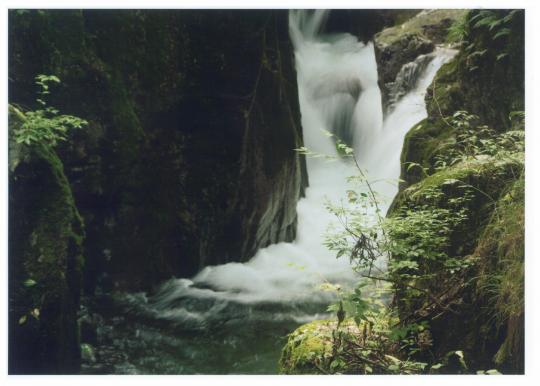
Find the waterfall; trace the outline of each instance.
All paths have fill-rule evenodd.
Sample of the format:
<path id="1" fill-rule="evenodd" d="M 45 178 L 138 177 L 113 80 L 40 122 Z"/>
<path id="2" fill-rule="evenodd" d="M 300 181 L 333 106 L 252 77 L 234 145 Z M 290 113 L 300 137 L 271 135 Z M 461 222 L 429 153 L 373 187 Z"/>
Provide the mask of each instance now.
<path id="1" fill-rule="evenodd" d="M 426 116 L 423 96 L 437 69 L 454 54 L 452 50 L 438 49 L 429 63 L 423 66 L 423 70 L 412 90 L 395 104 L 394 108 L 383 123 L 380 93 L 377 84 L 377 72 L 373 43 L 363 44 L 350 34 L 322 35 L 318 33 L 326 16 L 326 11 L 290 11 L 290 31 L 295 50 L 301 112 L 305 146 L 316 153 L 336 156 L 334 140 L 324 132 L 333 131 L 335 121 L 348 123 L 342 130 L 352 142 L 361 167 L 367 171 L 375 189 L 385 199 L 382 208 L 384 212 L 396 192 L 400 169 L 399 159 L 404 136 L 411 127 Z M 179 315 L 194 318 L 195 322 L 209 317 L 210 310 L 185 312 L 177 300 L 190 298 L 249 304 L 261 302 L 279 303 L 308 301 L 312 302 L 328 300 L 328 294 L 317 290 L 317 286 L 324 281 L 337 282 L 343 285 L 353 284 L 357 279 L 347 259 L 336 259 L 333 253 L 323 246 L 323 236 L 329 224 L 337 221 L 325 208 L 325 199 L 336 202 L 343 197 L 348 186 L 346 179 L 358 172 L 348 160 L 329 161 L 323 158 L 307 158 L 310 185 L 305 196 L 297 205 L 298 227 L 296 240 L 291 243 L 282 242 L 262 249 L 248 262 L 206 267 L 192 279 L 173 279 L 163 284 L 157 293 L 144 301 L 157 317 L 172 319 Z"/>
<path id="2" fill-rule="evenodd" d="M 427 115 L 423 99 L 427 88 L 439 67 L 453 55 L 453 51 L 438 48 L 432 59 L 420 70 L 409 91 L 396 102 L 391 113 L 383 120 L 380 91 L 377 85 L 377 70 L 373 43 L 363 44 L 350 34 L 324 35 L 321 31 L 328 11 L 290 11 L 290 34 L 295 50 L 300 105 L 305 146 L 314 152 L 336 157 L 332 162 L 322 157 L 307 159 L 310 184 L 305 196 L 297 205 L 298 220 L 297 239 L 293 242 L 275 244 L 262 249 L 248 262 L 206 267 L 193 278 L 172 279 L 162 284 L 155 294 L 129 294 L 122 300 L 133 315 L 142 315 L 143 320 L 152 320 L 172 324 L 159 332 L 160 342 L 171 341 L 178 353 L 170 360 L 181 358 L 188 365 L 180 371 L 211 373 L 223 368 L 230 372 L 272 372 L 281 348 L 275 344 L 296 324 L 324 317 L 325 306 L 332 298 L 330 293 L 319 290 L 319 285 L 326 281 L 352 287 L 358 280 L 347 258 L 338 259 L 322 243 L 328 225 L 337 220 L 325 209 L 325 200 L 337 201 L 344 197 L 348 188 L 347 177 L 356 175 L 357 171 L 351 162 L 337 157 L 334 140 L 324 132 L 331 132 L 353 146 L 361 167 L 367 171 L 376 191 L 387 198 L 383 211 L 397 192 L 397 182 L 400 171 L 399 159 L 404 136 L 411 127 Z M 208 358 L 208 353 L 218 340 L 224 344 L 220 348 L 214 363 Z M 264 349 L 252 347 L 253 339 L 268 348 L 267 359 L 261 359 Z M 156 345 L 156 331 L 145 341 L 146 347 Z M 162 360 L 158 354 L 154 366 L 159 367 Z M 137 339 L 144 339 L 137 328 Z M 128 334 L 127 340 L 135 338 Z"/>

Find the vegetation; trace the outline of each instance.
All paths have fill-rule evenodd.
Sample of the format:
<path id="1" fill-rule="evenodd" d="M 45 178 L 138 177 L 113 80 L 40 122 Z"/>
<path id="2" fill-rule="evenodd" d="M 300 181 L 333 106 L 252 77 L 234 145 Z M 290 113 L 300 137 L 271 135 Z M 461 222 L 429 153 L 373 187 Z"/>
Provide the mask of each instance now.
<path id="1" fill-rule="evenodd" d="M 427 27 L 439 24 L 446 19 L 457 22 L 461 19 L 466 12 L 466 10 L 454 9 L 435 9 L 433 10 L 425 10 L 401 23 L 393 27 L 386 29 L 377 35 L 376 40 L 383 44 L 391 44 L 402 37 L 407 34 L 417 34 L 424 37 L 428 37 L 426 34 Z"/>
<path id="2" fill-rule="evenodd" d="M 499 219 L 501 215 L 495 191 L 483 192 L 484 185 L 468 178 L 470 171 L 489 170 L 498 176 L 500 165 L 511 164 L 510 181 L 520 178 L 524 147 L 523 112 L 512 113 L 509 119 L 513 120 L 513 130 L 503 133 L 498 133 L 484 125 L 479 125 L 477 116 L 459 110 L 453 116 L 444 118 L 455 134 L 456 143 L 437 154 L 434 170 L 429 170 L 416 163 L 409 163 L 408 168 L 421 168 L 425 179 L 403 192 L 401 202 L 396 205 L 388 217 L 382 217 L 379 208 L 382 203 L 366 177 L 367 172 L 359 168 L 359 174 L 349 179 L 357 186 L 347 192 L 347 203 L 328 203 L 327 207 L 338 219 L 340 225 L 326 236 L 326 247 L 335 251 L 337 257 L 347 256 L 363 280 L 353 293 L 344 294 L 339 287 L 326 286 L 338 294 L 339 302 L 329 307 L 329 311 L 336 312 L 338 320 L 332 333 L 332 349 L 310 354 L 321 372 L 374 373 L 437 373 L 442 371 L 496 373 L 494 369 L 488 371 L 470 368 L 461 350 L 453 350 L 442 355 L 432 352 L 433 339 L 430 330 L 430 319 L 434 313 L 454 311 L 455 291 L 468 285 L 462 282 L 463 278 L 490 265 L 479 255 L 488 248 L 500 250 L 491 243 L 510 237 L 515 243 L 512 253 L 509 245 L 497 262 L 511 271 L 501 270 L 501 274 L 492 276 L 484 274 L 472 279 L 478 282 L 478 288 L 485 286 L 491 294 L 490 303 L 497 314 L 493 320 L 500 327 L 506 320 L 523 314 L 522 252 L 519 248 L 523 235 L 522 228 L 507 229 L 508 225 L 492 220 L 476 252 L 469 255 L 455 248 L 456 241 L 477 221 L 479 206 L 478 196 L 491 207 L 497 206 L 492 216 Z M 336 146 L 342 157 L 350 157 L 356 162 L 353 150 L 336 138 Z M 353 334 L 341 332 L 341 325 L 349 326 L 353 320 L 363 333 Z M 358 345 L 358 341 L 366 340 L 366 330 L 378 326 L 378 333 L 369 335 L 370 347 Z M 519 210 L 519 203 L 506 193 L 506 202 L 511 201 L 514 209 Z M 300 338 L 293 334 L 286 349 L 291 349 Z M 285 358 L 281 368 L 288 369 L 291 364 Z M 389 257 L 387 268 L 380 262 Z M 304 148 L 299 150 L 308 155 L 314 155 Z M 390 356 L 395 359 L 388 363 L 385 356 Z M 338 348 L 347 354 L 336 355 Z M 498 239 L 493 237 L 493 232 L 498 232 Z M 376 356 L 377 349 L 384 355 Z M 511 241 L 501 241 L 505 246 Z M 348 317 L 349 323 L 342 323 Z M 291 357 L 284 352 L 284 358 Z"/>
<path id="3" fill-rule="evenodd" d="M 78 117 L 59 115 L 56 109 L 46 106 L 45 98 L 49 93 L 49 82 L 59 83 L 59 79 L 54 76 L 39 75 L 36 79 L 41 91 L 37 103 L 42 107 L 33 111 L 24 111 L 9 104 L 10 162 L 10 245 L 10 342 L 10 373 L 78 373 L 80 353 L 77 319 L 84 261 L 82 247 L 85 235 L 84 224 L 76 206 L 69 182 L 64 172 L 64 166 L 54 147 L 60 141 L 65 140 L 69 129 L 85 126 L 86 122 Z"/>
<path id="4" fill-rule="evenodd" d="M 59 110 L 51 106 L 47 106 L 46 98 L 50 93 L 50 83 L 60 83 L 60 79 L 53 75 L 45 75 L 41 74 L 36 76 L 36 83 L 40 88 L 36 101 L 41 108 L 22 112 L 24 118 L 21 125 L 14 130 L 13 135 L 16 143 L 28 145 L 40 145 L 52 148 L 56 146 L 60 141 L 66 141 L 68 133 L 70 129 L 77 129 L 89 124 L 86 120 L 70 115 L 60 115 Z"/>
<path id="5" fill-rule="evenodd" d="M 130 371 L 116 365 L 129 350 L 157 356 L 174 351 L 173 344 L 153 334 L 168 321 L 153 322 L 151 334 L 138 329 L 156 315 L 139 317 L 129 338 L 141 339 L 141 347 L 115 335 L 119 325 L 133 322 L 138 310 L 102 317 L 80 306 L 83 275 L 88 296 L 110 291 L 146 289 L 172 275 L 189 277 L 202 267 L 250 257 L 259 247 L 295 238 L 297 202 L 308 182 L 303 158 L 289 150 L 302 143 L 294 58 L 287 36 L 287 11 L 257 12 L 252 19 L 236 11 L 167 13 L 135 10 L 109 12 L 106 17 L 96 11 L 10 11 L 9 195 L 10 205 L 9 327 L 10 373 L 80 373 L 81 361 L 96 362 L 96 372 Z M 394 76 L 401 66 L 445 41 L 460 49 L 456 59 L 442 67 L 426 94 L 427 117 L 408 133 L 403 150 L 400 190 L 387 215 L 366 171 L 359 167 L 351 148 L 336 138 L 337 153 L 358 166 L 358 174 L 349 178 L 351 186 L 342 202 L 327 202 L 327 208 L 338 220 L 338 226 L 330 229 L 324 243 L 339 258 L 348 258 L 362 279 L 350 293 L 328 282 L 321 289 L 335 293 L 337 301 L 327 308 L 336 317 L 306 324 L 290 334 L 279 365 L 283 374 L 435 374 L 444 373 L 491 374 L 524 372 L 524 193 L 523 12 L 503 10 L 427 10 L 376 35 L 379 55 L 393 60 Z M 225 323 L 217 323 L 220 334 L 244 323 L 234 309 Z M 198 304 L 189 302 L 189 316 L 199 316 Z M 204 293 L 212 289 L 197 283 L 191 289 Z M 230 347 L 238 345 L 235 336 L 224 339 Z M 227 34 L 232 23 L 238 26 L 233 38 Z M 99 368 L 107 355 L 115 360 Z M 260 304 L 272 314 L 274 304 Z M 204 328 L 214 322 L 201 317 Z M 214 335 L 205 333 L 204 346 Z M 212 310 L 225 314 L 218 303 Z M 298 153 L 313 156 L 305 147 Z M 61 77 L 69 87 L 59 88 Z M 80 329 L 83 311 L 87 323 Z"/>

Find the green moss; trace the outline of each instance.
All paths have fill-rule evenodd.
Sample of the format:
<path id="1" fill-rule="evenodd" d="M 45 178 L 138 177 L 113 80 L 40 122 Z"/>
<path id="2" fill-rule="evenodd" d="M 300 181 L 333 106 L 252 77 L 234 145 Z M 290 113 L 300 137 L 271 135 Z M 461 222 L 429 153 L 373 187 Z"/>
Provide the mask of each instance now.
<path id="1" fill-rule="evenodd" d="M 389 337 L 390 329 L 399 321 L 389 313 L 379 313 L 368 321 L 361 321 L 358 326 L 352 318 L 345 319 L 338 329 L 336 320 L 319 320 L 301 326 L 290 334 L 286 345 L 283 350 L 279 365 L 280 374 L 381 374 L 390 373 L 394 370 L 388 367 L 387 359 L 384 354 L 399 356 L 396 351 L 397 347 Z"/>
<path id="2" fill-rule="evenodd" d="M 495 38 L 498 29 L 482 28 L 473 27 L 476 21 L 470 22 L 471 18 L 476 17 L 479 11 L 475 10 L 469 12 L 465 18 L 462 28 L 466 29 L 466 41 L 453 61 L 443 66 L 439 71 L 427 93 L 426 100 L 428 115 L 433 120 L 441 120 L 441 114 L 445 116 L 453 114 L 456 110 L 465 110 L 479 116 L 481 122 L 499 131 L 508 130 L 511 126 L 508 115 L 511 111 L 524 110 L 524 17 L 521 10 L 514 14 L 509 24 L 504 26 L 511 32 L 504 38 Z M 501 19 L 509 15 L 509 11 L 499 10 L 493 12 Z"/>
<path id="3" fill-rule="evenodd" d="M 376 40 L 382 44 L 391 44 L 400 39 L 405 34 L 417 34 L 426 37 L 425 34 L 426 26 L 436 25 L 445 19 L 456 20 L 462 16 L 467 10 L 451 9 L 439 9 L 437 10 L 427 10 L 422 12 L 398 25 L 384 30 L 380 33 L 376 35 Z"/>
<path id="4" fill-rule="evenodd" d="M 390 213 L 403 206 L 423 204 L 444 205 L 444 200 L 454 196 L 458 196 L 463 193 L 458 186 L 465 186 L 471 188 L 476 198 L 477 210 L 486 205 L 493 205 L 504 186 L 515 179 L 515 176 L 520 174 L 524 166 L 524 154 L 520 153 L 511 157 L 503 158 L 496 158 L 483 155 L 476 158 L 460 162 L 452 166 L 439 171 L 422 179 L 418 182 L 399 192 L 395 199 Z M 445 195 L 433 198 L 432 189 L 443 191 Z"/>
<path id="5" fill-rule="evenodd" d="M 430 188 L 439 187 L 449 181 L 457 180 L 465 182 L 476 178 L 482 180 L 487 180 L 500 175 L 497 171 L 502 171 L 506 169 L 515 167 L 515 173 L 519 172 L 522 166 L 523 159 L 517 158 L 498 159 L 498 158 L 486 156 L 478 156 L 477 158 L 461 162 L 451 167 L 442 170 L 426 178 L 417 184 L 406 190 L 409 197 L 414 198 L 420 196 Z M 484 192 L 488 194 L 494 192 Z"/>
<path id="6" fill-rule="evenodd" d="M 447 125 L 440 122 L 433 122 L 428 119 L 424 119 L 412 128 L 406 135 L 401 155 L 401 181 L 402 179 L 401 189 L 424 178 L 426 173 L 432 172 L 435 156 L 441 153 L 455 142 L 454 129 Z M 420 166 L 411 166 L 411 163 L 419 164 Z"/>
<path id="7" fill-rule="evenodd" d="M 283 374 L 329 374 L 337 372 L 342 373 L 356 372 L 351 363 L 345 358 L 336 353 L 335 337 L 340 336 L 342 344 L 348 339 L 359 341 L 363 336 L 363 324 L 359 328 L 352 319 L 346 319 L 337 331 L 337 321 L 333 320 L 318 320 L 301 326 L 290 334 L 286 345 L 283 350 L 279 365 L 279 372 Z"/>
<path id="8" fill-rule="evenodd" d="M 445 303 L 452 311 L 440 310 L 421 316 L 429 323 L 433 338 L 433 354 L 443 356 L 450 350 L 463 350 L 473 366 L 480 369 L 497 368 L 505 372 L 523 372 L 523 212 L 523 183 L 524 153 L 476 157 L 439 170 L 434 168 L 439 155 L 452 161 L 456 142 L 456 130 L 447 123 L 446 119 L 460 109 L 478 115 L 480 123 L 500 133 L 513 128 L 508 116 L 511 111 L 523 110 L 523 15 L 521 11 L 515 12 L 508 26 L 511 32 L 504 39 L 493 39 L 494 32 L 487 28 L 471 28 L 470 19 L 479 12 L 471 10 L 461 22 L 467 33 L 467 41 L 453 60 L 441 67 L 426 94 L 428 118 L 416 125 L 406 136 L 401 159 L 402 165 L 400 192 L 395 199 L 389 214 L 405 213 L 416 208 L 453 209 L 451 202 L 461 202 L 458 210 L 465 210 L 466 220 L 452 230 L 446 254 L 451 258 L 470 262 L 469 268 L 450 275 L 435 275 L 421 284 L 435 294 L 443 293 Z M 411 296 L 405 289 L 396 286 L 396 303 L 401 317 L 405 318 L 425 303 L 421 295 Z M 496 18 L 510 17 L 508 11 L 496 10 Z M 468 193 L 466 200 L 459 201 L 466 189 Z M 408 168 L 408 161 L 422 166 Z"/>
<path id="9" fill-rule="evenodd" d="M 487 226 L 479 241 L 475 254 L 479 261 L 477 296 L 484 302 L 489 305 L 489 323 L 494 324 L 497 329 L 505 331 L 505 338 L 492 359 L 499 368 L 518 371 L 523 368 L 524 344 L 524 271 L 525 242 L 524 237 L 525 215 L 524 188 L 524 177 L 521 178 L 511 185 L 498 201 L 490 222 Z"/>
<path id="10" fill-rule="evenodd" d="M 317 374 L 322 372 L 317 363 L 322 358 L 328 357 L 332 351 L 332 332 L 336 325 L 336 321 L 324 320 L 319 320 L 303 325 L 290 334 L 286 346 L 284 347 L 280 361 L 280 373 L 287 374 Z"/>
<path id="11" fill-rule="evenodd" d="M 435 294 L 445 293 L 453 309 L 452 313 L 443 313 L 433 320 L 428 314 L 424 316 L 430 324 L 434 339 L 434 352 L 443 355 L 450 350 L 463 349 L 477 368 L 497 368 L 506 372 L 519 372 L 522 367 L 523 299 L 523 181 L 519 179 L 523 172 L 524 162 L 523 153 L 517 153 L 509 157 L 497 157 L 481 156 L 453 165 L 425 178 L 400 192 L 394 203 L 391 215 L 411 209 L 427 207 L 436 209 L 445 208 L 456 210 L 466 209 L 466 219 L 451 228 L 449 241 L 443 252 L 449 257 L 468 262 L 469 268 L 450 275 L 442 275 L 433 263 L 419 260 L 419 266 L 432 276 L 422 281 L 420 286 Z M 421 294 L 414 294 L 398 284 L 396 288 L 396 303 L 402 316 L 409 315 L 430 301 Z M 463 197 L 466 190 L 467 195 L 458 208 L 453 207 L 452 201 Z M 463 325 L 462 320 L 468 320 L 468 325 Z M 396 261 L 401 256 L 392 256 Z"/>
<path id="12" fill-rule="evenodd" d="M 441 66 L 427 92 L 426 97 L 426 108 L 429 116 L 432 122 L 441 121 L 446 117 L 452 115 L 455 111 L 464 109 L 467 104 L 466 100 L 463 94 L 463 86 L 459 80 L 458 69 L 460 65 L 460 57 L 458 56 Z"/>
<path id="13" fill-rule="evenodd" d="M 130 164 L 139 156 L 139 152 L 144 136 L 144 131 L 140 121 L 136 113 L 132 98 L 129 94 L 120 74 L 115 74 L 110 77 L 109 91 L 110 97 L 110 104 L 112 115 L 112 124 L 114 127 L 114 135 L 111 137 L 118 142 L 118 154 L 119 162 Z"/>
<path id="14" fill-rule="evenodd" d="M 11 170 L 10 177 L 10 356 L 10 371 L 16 373 L 73 373 L 78 371 L 80 354 L 77 320 L 83 267 L 82 243 L 84 238 L 84 225 L 75 205 L 70 186 L 64 173 L 63 165 L 55 151 L 48 147 L 37 144 L 29 147 L 23 145 L 26 156 Z M 14 119 L 11 124 L 17 126 Z"/>

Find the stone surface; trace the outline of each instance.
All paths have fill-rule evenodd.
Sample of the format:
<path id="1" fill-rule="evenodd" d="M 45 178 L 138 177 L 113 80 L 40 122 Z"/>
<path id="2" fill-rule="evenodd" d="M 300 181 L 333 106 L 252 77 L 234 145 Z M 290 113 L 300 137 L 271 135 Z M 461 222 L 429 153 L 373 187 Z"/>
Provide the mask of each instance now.
<path id="1" fill-rule="evenodd" d="M 468 210 L 467 221 L 453 231 L 448 250 L 450 256 L 471 261 L 471 268 L 445 278 L 436 277 L 425 285 L 433 292 L 443 294 L 442 301 L 450 307 L 443 309 L 435 307 L 424 313 L 423 319 L 430 323 L 433 340 L 433 354 L 443 355 L 452 350 L 463 350 L 471 368 L 482 369 L 496 368 L 504 373 L 521 373 L 523 369 L 523 235 L 523 216 L 524 212 L 523 191 L 523 153 L 498 154 L 494 157 L 483 155 L 438 171 L 434 168 L 437 155 L 445 154 L 456 147 L 458 131 L 448 120 L 457 110 L 465 110 L 478 115 L 480 124 L 486 124 L 499 133 L 515 129 L 509 112 L 523 110 L 524 97 L 523 78 L 523 14 L 516 10 L 509 19 L 507 28 L 511 31 L 506 37 L 494 39 L 497 30 L 491 31 L 486 27 L 476 27 L 478 11 L 471 11 L 467 16 L 467 44 L 453 60 L 441 67 L 426 96 L 428 118 L 417 124 L 406 136 L 401 159 L 402 167 L 400 192 L 392 205 L 391 213 L 424 205 L 433 208 L 448 208 L 452 200 L 463 195 L 462 186 L 471 188 L 472 196 L 465 204 Z M 419 295 L 413 299 L 403 297 L 404 288 L 398 286 L 396 298 L 402 320 L 426 303 L 426 299 Z M 501 19 L 510 15 L 510 11 L 496 11 L 494 16 Z M 443 192 L 443 196 L 433 195 L 433 189 Z M 410 162 L 418 163 L 421 167 L 408 167 Z M 514 304 L 507 308 L 501 304 Z"/>
<path id="2" fill-rule="evenodd" d="M 448 28 L 454 21 L 463 16 L 465 10 L 425 10 L 397 25 L 387 28 L 375 35 L 375 49 L 379 75 L 379 83 L 385 112 L 391 102 L 391 95 L 394 83 L 403 66 L 414 61 L 419 55 L 431 53 L 437 44 L 445 42 Z"/>
<path id="3" fill-rule="evenodd" d="M 104 288 L 146 288 L 172 276 L 190 276 L 206 265 L 247 260 L 260 248 L 276 242 L 294 240 L 296 228 L 296 204 L 307 184 L 305 160 L 293 150 L 303 145 L 292 48 L 288 36 L 287 11 L 238 11 L 234 10 L 124 11 L 71 11 L 10 12 L 10 97 L 12 102 L 32 107 L 34 98 L 33 77 L 39 73 L 56 74 L 63 82 L 53 91 L 50 103 L 64 112 L 82 117 L 90 122 L 88 127 L 75 133 L 59 150 L 80 211 L 87 225 L 85 287 L 91 293 L 100 279 Z"/>
<path id="4" fill-rule="evenodd" d="M 9 330 L 9 373 L 14 374 L 70 374 L 79 372 L 80 360 L 79 333 L 77 319 L 82 280 L 84 228 L 60 160 L 53 150 L 38 145 L 29 146 L 17 144 L 10 138 L 11 162 L 13 167 L 9 175 Z M 10 133 L 25 119 L 15 108 L 10 107 Z"/>

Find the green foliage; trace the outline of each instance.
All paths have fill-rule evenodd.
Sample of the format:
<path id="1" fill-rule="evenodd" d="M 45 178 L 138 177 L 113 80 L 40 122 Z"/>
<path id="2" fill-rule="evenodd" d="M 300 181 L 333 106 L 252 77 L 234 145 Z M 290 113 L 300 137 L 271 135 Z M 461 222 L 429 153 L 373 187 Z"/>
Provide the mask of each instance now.
<path id="1" fill-rule="evenodd" d="M 524 178 L 522 174 L 519 179 L 506 191 L 498 201 L 490 221 L 481 237 L 475 254 L 485 262 L 480 268 L 479 283 L 478 288 L 487 298 L 487 303 L 490 307 L 493 323 L 499 328 L 512 319 L 524 314 L 524 232 L 525 222 L 524 199 Z"/>
<path id="2" fill-rule="evenodd" d="M 459 203 L 464 202 L 468 196 L 466 191 L 458 203 L 454 202 L 456 209 L 439 208 L 426 205 L 400 212 L 386 221 L 385 226 L 388 238 L 385 246 L 389 254 L 400 259 L 392 259 L 389 263 L 389 274 L 401 280 L 418 280 L 429 279 L 434 275 L 447 273 L 452 274 L 467 267 L 469 262 L 452 258 L 448 253 L 452 235 L 455 229 L 467 220 L 467 209 L 459 207 Z"/>
<path id="3" fill-rule="evenodd" d="M 472 30 L 476 30 L 488 34 L 488 38 L 497 43 L 501 42 L 504 48 L 496 57 L 497 62 L 509 56 L 508 55 L 506 44 L 512 32 L 510 27 L 519 10 L 513 10 L 507 13 L 503 13 L 491 10 L 481 10 L 475 15 L 464 20 L 462 25 L 454 27 L 457 30 L 452 33 L 452 38 L 455 39 L 461 37 L 463 42 L 467 44 L 464 50 L 468 53 L 467 60 L 472 63 L 476 62 L 474 57 L 483 56 L 487 50 L 477 50 L 476 44 L 467 41 L 468 37 Z M 480 67 L 472 64 L 468 70 L 473 71 Z"/>
<path id="4" fill-rule="evenodd" d="M 365 171 L 358 166 L 352 150 L 336 138 L 336 149 L 341 157 L 349 157 L 357 164 L 359 174 L 348 179 L 354 186 L 346 192 L 346 198 L 337 203 L 327 202 L 326 207 L 338 220 L 338 225 L 330 228 L 325 238 L 326 247 L 336 252 L 336 258 L 348 257 L 356 270 L 364 279 L 352 293 L 343 293 L 339 290 L 339 301 L 327 309 L 336 313 L 339 327 L 346 318 L 351 318 L 359 326 L 372 325 L 374 320 L 386 317 L 393 321 L 377 339 L 387 339 L 385 347 L 395 360 L 377 357 L 378 364 L 386 363 L 377 370 L 386 373 L 399 373 L 438 372 L 452 362 L 459 363 L 460 371 L 470 373 L 461 350 L 451 352 L 439 363 L 418 362 L 415 358 L 429 352 L 433 343 L 427 318 L 418 318 L 429 306 L 444 310 L 448 307 L 442 287 L 440 294 L 431 284 L 435 282 L 447 282 L 462 276 L 477 264 L 476 256 L 462 256 L 451 248 L 455 237 L 471 220 L 470 204 L 478 193 L 494 201 L 488 194 L 456 177 L 442 179 L 434 184 L 425 186 L 422 190 L 422 201 L 397 208 L 389 218 L 382 217 L 379 207 L 382 200 L 373 189 Z M 458 111 L 447 119 L 455 136 L 455 143 L 438 154 L 435 159 L 435 172 L 440 172 L 454 165 L 483 157 L 512 158 L 524 152 L 524 112 L 511 112 L 512 131 L 499 133 L 480 123 L 478 117 L 465 111 Z M 400 302 L 412 299 L 426 299 L 413 308 L 414 313 L 400 321 L 395 314 L 395 309 L 387 301 L 391 294 L 396 288 L 400 289 Z M 356 351 L 356 357 L 348 360 L 362 362 L 374 357 Z M 424 175 L 428 177 L 428 169 L 412 161 L 406 168 L 421 168 Z M 377 266 L 377 261 L 389 257 L 386 271 Z M 449 196 L 444 191 L 446 186 L 458 193 Z M 389 284 L 380 291 L 372 291 L 382 283 Z M 340 368 L 340 361 L 335 361 L 333 366 Z M 364 366 L 362 371 L 369 373 L 368 368 Z"/>
<path id="5" fill-rule="evenodd" d="M 507 14 L 501 17 L 495 12 L 491 10 L 480 10 L 476 15 L 471 18 L 469 22 L 474 29 L 480 29 L 482 28 L 494 33 L 493 38 L 494 40 L 501 36 L 507 35 L 511 32 L 507 27 L 512 21 L 512 20 L 519 10 L 512 10 Z M 500 33 L 505 32 L 502 34 Z"/>
<path id="6" fill-rule="evenodd" d="M 498 370 L 494 369 L 489 369 L 491 370 L 478 370 L 477 373 L 479 375 L 501 375 L 501 374 Z"/>
<path id="7" fill-rule="evenodd" d="M 61 141 L 65 141 L 70 129 L 78 129 L 88 124 L 86 120 L 70 115 L 61 115 L 58 110 L 53 107 L 47 105 L 46 99 L 50 92 L 50 83 L 60 83 L 60 79 L 52 75 L 38 75 L 36 78 L 36 83 L 40 88 L 36 101 L 41 107 L 33 111 L 28 111 L 22 112 L 24 118 L 19 126 L 13 132 L 15 142 L 19 144 L 32 145 L 42 145 L 52 149 Z"/>
<path id="8" fill-rule="evenodd" d="M 32 287 L 36 285 L 37 283 L 36 281 L 30 278 L 28 279 L 26 279 L 23 283 L 24 286 L 27 287 Z"/>
<path id="9" fill-rule="evenodd" d="M 468 33 L 467 15 L 466 13 L 456 19 L 448 29 L 447 42 L 452 43 L 456 43 L 461 42 L 467 39 Z"/>
<path id="10" fill-rule="evenodd" d="M 467 160 L 476 159 L 481 156 L 495 156 L 500 159 L 507 158 L 514 158 L 525 150 L 524 112 L 520 111 L 515 111 L 510 114 L 509 119 L 512 125 L 512 130 L 502 133 L 498 133 L 487 126 L 479 124 L 479 117 L 464 111 L 458 111 L 451 117 L 447 117 L 447 122 L 454 128 L 456 141 L 453 146 L 435 157 L 435 170 L 437 171 Z"/>

